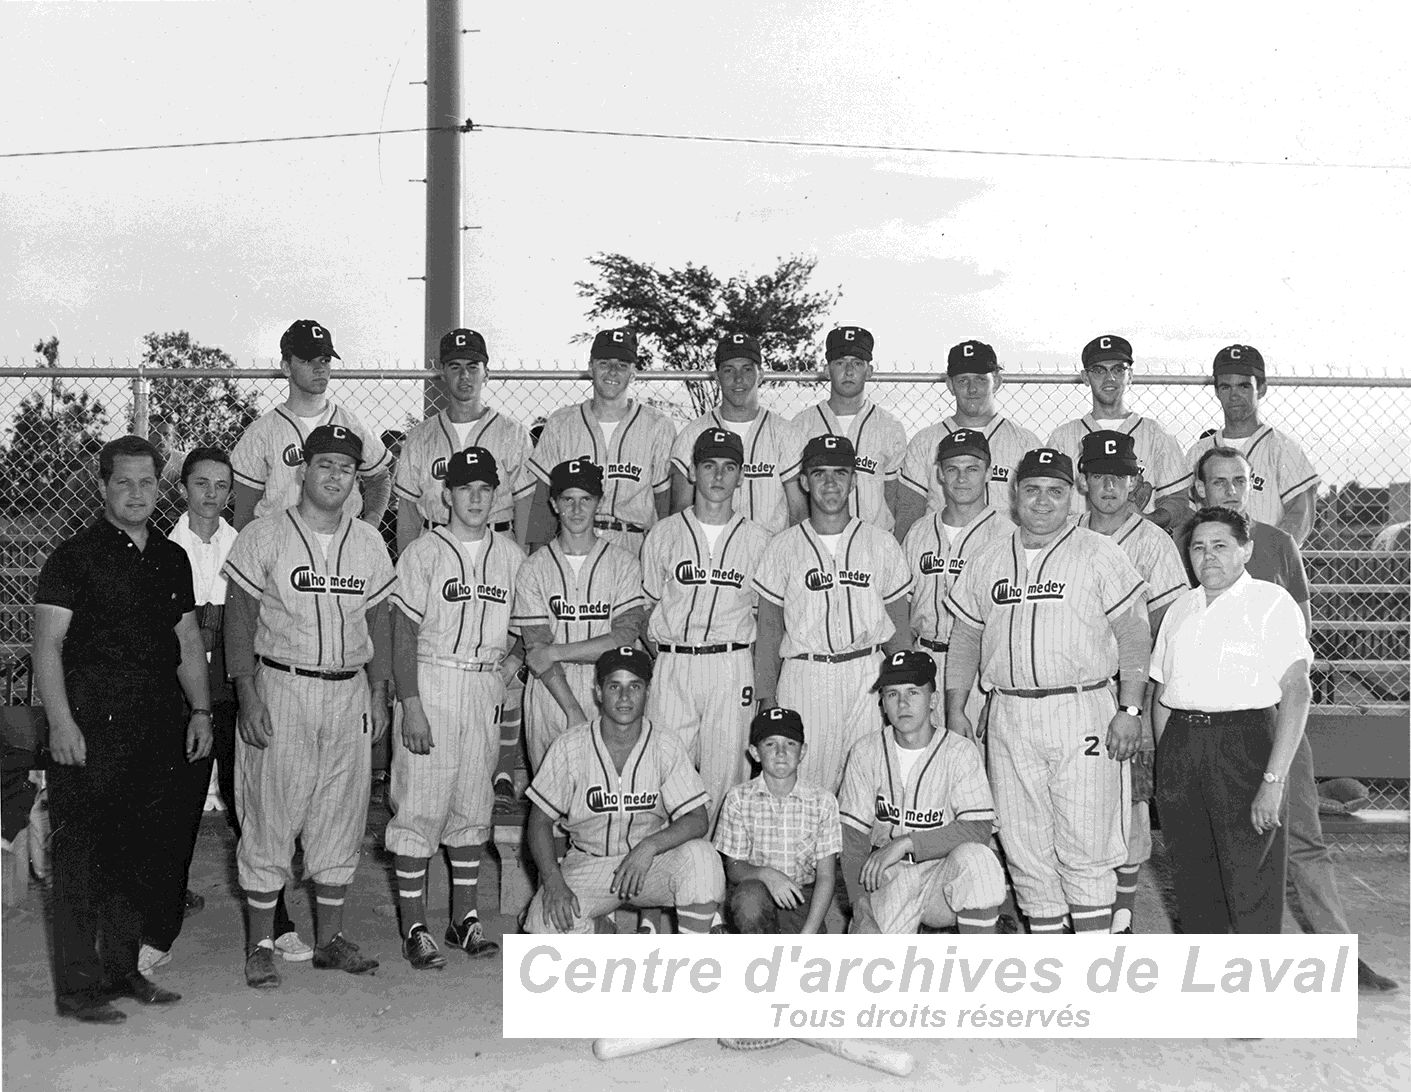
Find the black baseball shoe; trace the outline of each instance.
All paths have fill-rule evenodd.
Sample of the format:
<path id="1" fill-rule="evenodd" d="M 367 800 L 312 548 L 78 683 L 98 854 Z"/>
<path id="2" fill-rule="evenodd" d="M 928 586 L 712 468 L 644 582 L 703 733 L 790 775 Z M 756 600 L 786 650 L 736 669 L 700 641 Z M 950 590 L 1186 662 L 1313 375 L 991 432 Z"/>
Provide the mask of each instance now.
<path id="1" fill-rule="evenodd" d="M 434 940 L 425 926 L 417 924 L 403 941 L 403 955 L 415 970 L 444 969 L 447 960 L 440 952 Z"/>
<path id="2" fill-rule="evenodd" d="M 462 949 L 470 958 L 483 958 L 491 956 L 499 951 L 500 945 L 496 942 L 487 938 L 482 924 L 476 915 L 472 913 L 463 918 L 459 925 L 453 924 L 448 927 L 445 937 L 446 944 Z"/>
<path id="3" fill-rule="evenodd" d="M 1394 980 L 1375 971 L 1363 961 L 1358 959 L 1358 984 L 1360 992 L 1389 992 L 1399 989 L 1399 984 Z"/>
<path id="4" fill-rule="evenodd" d="M 359 955 L 359 947 L 339 932 L 326 944 L 316 947 L 314 951 L 313 964 L 315 968 L 342 970 L 348 973 L 358 975 L 374 971 L 379 965 L 379 961 Z"/>
<path id="5" fill-rule="evenodd" d="M 248 987 L 258 989 L 272 989 L 280 986 L 281 978 L 273 962 L 273 948 L 262 944 L 255 947 L 248 952 L 245 964 L 245 979 Z"/>

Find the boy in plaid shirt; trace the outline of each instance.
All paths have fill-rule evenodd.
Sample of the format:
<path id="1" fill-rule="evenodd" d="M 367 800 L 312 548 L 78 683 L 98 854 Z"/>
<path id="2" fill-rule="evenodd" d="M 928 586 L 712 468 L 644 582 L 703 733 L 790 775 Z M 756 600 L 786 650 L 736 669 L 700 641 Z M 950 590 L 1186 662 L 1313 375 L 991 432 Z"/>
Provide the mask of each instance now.
<path id="1" fill-rule="evenodd" d="M 796 711 L 775 707 L 757 714 L 751 723 L 748 753 L 761 766 L 761 776 L 730 789 L 721 811 L 713 842 L 725 859 L 729 913 L 736 933 L 815 933 L 824 931 L 824 917 L 832 899 L 836 861 L 842 849 L 841 825 L 836 797 L 818 786 L 798 783 L 797 770 L 805 749 L 802 719 Z"/>

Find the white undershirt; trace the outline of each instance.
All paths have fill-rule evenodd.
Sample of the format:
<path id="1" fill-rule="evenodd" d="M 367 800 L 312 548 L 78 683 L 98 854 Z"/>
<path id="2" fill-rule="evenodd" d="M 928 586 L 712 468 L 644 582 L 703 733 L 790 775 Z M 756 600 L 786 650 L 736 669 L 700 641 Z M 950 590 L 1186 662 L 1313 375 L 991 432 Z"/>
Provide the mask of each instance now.
<path id="1" fill-rule="evenodd" d="M 926 753 L 926 748 L 914 749 L 908 749 L 897 745 L 897 751 L 899 771 L 903 787 L 910 782 L 912 772 L 920 759 Z"/>
<path id="2" fill-rule="evenodd" d="M 322 552 L 326 559 L 334 536 L 334 533 L 325 534 L 314 532 L 314 537 L 318 542 Z"/>
<path id="3" fill-rule="evenodd" d="M 477 563 L 484 550 L 488 536 L 474 541 L 461 541 L 460 544 L 466 556 L 468 566 L 473 568 Z"/>
<path id="4" fill-rule="evenodd" d="M 961 533 L 966 529 L 963 527 L 954 527 L 946 523 L 942 520 L 940 522 L 948 544 L 953 544 Z"/>
<path id="5" fill-rule="evenodd" d="M 468 440 L 471 429 L 476 426 L 479 422 L 455 422 L 453 421 L 449 423 L 455 431 L 457 439 L 457 450 L 464 450 L 468 445 Z"/>
<path id="6" fill-rule="evenodd" d="M 740 421 L 726 420 L 722 418 L 721 423 L 727 429 L 744 438 L 752 425 L 754 421 Z"/>
<path id="7" fill-rule="evenodd" d="M 1252 437 L 1236 438 L 1226 436 L 1222 437 L 1222 443 L 1242 452 L 1248 445 Z"/>
<path id="8" fill-rule="evenodd" d="M 569 564 L 576 576 L 581 575 L 581 570 L 586 559 L 587 555 L 574 555 L 564 554 L 565 559 Z"/>
<path id="9" fill-rule="evenodd" d="M 599 421 L 599 426 L 603 434 L 606 445 L 610 448 L 613 434 L 621 422 L 619 421 Z"/>
<path id="10" fill-rule="evenodd" d="M 842 537 L 842 531 L 836 534 L 826 535 L 818 535 L 819 540 L 831 554 L 836 555 L 837 547 Z"/>
<path id="11" fill-rule="evenodd" d="M 717 545 L 722 533 L 727 525 L 723 524 L 708 524 L 701 521 L 700 526 L 702 531 L 706 538 L 710 555 L 714 557 Z"/>
<path id="12" fill-rule="evenodd" d="M 840 434 L 845 435 L 850 433 L 852 425 L 856 418 L 856 414 L 850 415 L 835 415 L 840 430 Z"/>
<path id="13" fill-rule="evenodd" d="M 313 417 L 298 416 L 298 420 L 302 423 L 304 434 L 307 436 L 313 429 L 326 422 L 328 412 L 326 408 L 323 413 Z"/>
<path id="14" fill-rule="evenodd" d="M 1101 430 L 1120 431 L 1120 426 L 1125 423 L 1126 419 L 1127 418 L 1106 419 L 1095 418 L 1095 423 L 1101 426 Z"/>
<path id="15" fill-rule="evenodd" d="M 1038 556 L 1043 552 L 1043 548 L 1031 549 L 1026 548 L 1024 552 L 1026 556 L 1026 566 L 1032 568 Z"/>

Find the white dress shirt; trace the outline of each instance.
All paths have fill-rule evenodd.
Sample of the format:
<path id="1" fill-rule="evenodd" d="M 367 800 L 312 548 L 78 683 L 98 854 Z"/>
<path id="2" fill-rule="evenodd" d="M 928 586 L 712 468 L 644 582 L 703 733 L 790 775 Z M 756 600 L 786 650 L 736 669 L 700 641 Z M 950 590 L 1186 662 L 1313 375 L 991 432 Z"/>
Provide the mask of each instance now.
<path id="1" fill-rule="evenodd" d="M 1166 687 L 1161 701 L 1167 708 L 1211 712 L 1269 708 L 1281 701 L 1280 679 L 1291 664 L 1304 659 L 1311 667 L 1313 656 L 1300 610 L 1288 592 L 1278 585 L 1254 579 L 1246 571 L 1211 603 L 1203 587 L 1193 588 L 1174 601 L 1164 618 L 1153 648 L 1150 676 Z"/>
<path id="2" fill-rule="evenodd" d="M 189 513 L 184 513 L 178 518 L 168 538 L 183 548 L 188 555 L 193 573 L 194 600 L 197 605 L 210 604 L 224 604 L 226 596 L 226 578 L 221 575 L 221 569 L 239 533 L 223 518 L 219 519 L 217 528 L 209 543 L 202 540 L 190 527 Z"/>

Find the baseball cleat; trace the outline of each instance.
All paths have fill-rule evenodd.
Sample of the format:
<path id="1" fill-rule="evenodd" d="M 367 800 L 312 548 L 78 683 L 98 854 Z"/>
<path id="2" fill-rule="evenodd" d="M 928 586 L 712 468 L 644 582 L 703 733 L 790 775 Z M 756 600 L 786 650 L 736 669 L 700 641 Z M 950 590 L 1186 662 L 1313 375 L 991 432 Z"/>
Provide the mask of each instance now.
<path id="1" fill-rule="evenodd" d="M 314 949 L 301 938 L 296 931 L 291 930 L 282 934 L 274 940 L 274 947 L 285 961 L 294 962 L 303 962 L 313 959 Z"/>
<path id="2" fill-rule="evenodd" d="M 245 977 L 247 986 L 257 989 L 268 989 L 277 988 L 281 982 L 280 976 L 274 965 L 272 947 L 267 946 L 269 942 L 264 942 L 248 952 L 245 967 Z"/>
<path id="3" fill-rule="evenodd" d="M 472 958 L 482 958 L 491 956 L 499 951 L 499 944 L 485 937 L 483 925 L 475 914 L 468 914 L 458 926 L 453 924 L 448 927 L 445 937 L 446 944 L 459 948 Z"/>
<path id="4" fill-rule="evenodd" d="M 1396 990 L 1400 987 L 1396 981 L 1375 971 L 1359 958 L 1358 963 L 1358 981 L 1359 991 L 1366 992 L 1387 992 Z"/>
<path id="5" fill-rule="evenodd" d="M 379 961 L 358 955 L 359 947 L 350 941 L 340 931 L 328 943 L 315 948 L 313 956 L 313 964 L 315 968 L 341 970 L 355 975 L 373 972 L 379 965 Z"/>
<path id="6" fill-rule="evenodd" d="M 493 784 L 493 791 L 496 798 L 511 801 L 517 798 L 512 777 L 504 772 L 495 776 Z"/>
<path id="7" fill-rule="evenodd" d="M 442 969 L 446 964 L 446 959 L 440 952 L 429 932 L 424 925 L 417 925 L 403 941 L 403 955 L 415 970 Z"/>

